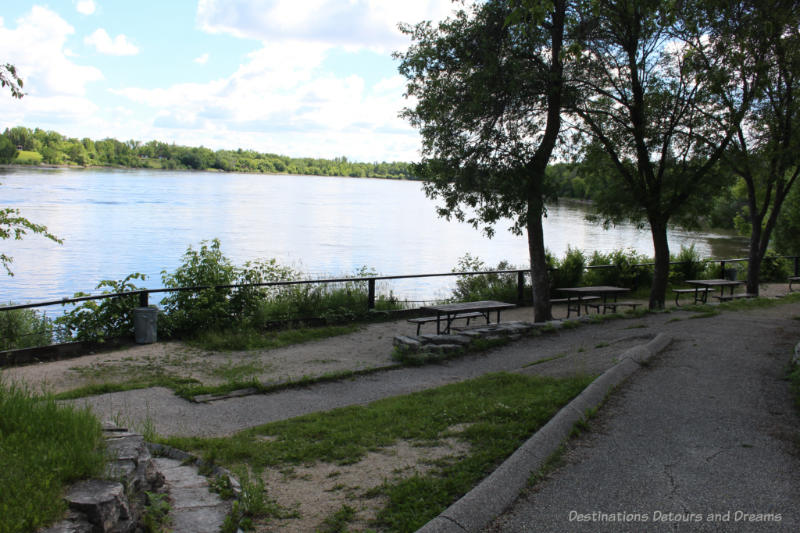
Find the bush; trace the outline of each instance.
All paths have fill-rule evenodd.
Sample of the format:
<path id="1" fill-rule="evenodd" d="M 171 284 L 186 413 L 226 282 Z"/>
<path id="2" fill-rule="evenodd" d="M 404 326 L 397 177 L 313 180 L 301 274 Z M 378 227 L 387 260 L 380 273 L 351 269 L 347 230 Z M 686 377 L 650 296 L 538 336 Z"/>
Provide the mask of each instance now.
<path id="1" fill-rule="evenodd" d="M 586 265 L 586 258 L 584 254 L 580 249 L 568 247 L 567 251 L 564 257 L 560 262 L 549 253 L 547 255 L 547 262 L 550 269 L 550 279 L 551 295 L 558 288 L 581 286 Z"/>
<path id="2" fill-rule="evenodd" d="M 56 323 L 64 328 L 68 337 L 82 341 L 104 342 L 106 339 L 133 335 L 133 309 L 139 305 L 138 294 L 125 296 L 86 301 L 56 319 Z M 104 280 L 99 283 L 96 288 L 103 289 L 103 294 L 109 294 L 134 291 L 143 289 L 134 285 L 133 280 L 146 280 L 146 275 L 139 273 L 134 273 L 119 281 Z M 74 298 L 89 296 L 85 293 L 75 293 Z"/>
<path id="3" fill-rule="evenodd" d="M 768 250 L 762 261 L 761 266 L 759 280 L 761 282 L 785 282 L 790 274 L 791 268 L 789 261 L 781 257 L 774 250 Z"/>
<path id="4" fill-rule="evenodd" d="M 160 320 L 159 329 L 168 335 L 175 333 L 183 333 L 206 329 L 225 328 L 233 321 L 233 314 L 228 300 L 233 292 L 231 288 L 208 288 L 202 289 L 170 292 L 161 302 L 166 315 L 165 320 Z M 232 285 L 236 282 L 236 269 L 227 257 L 222 254 L 219 240 L 215 239 L 210 242 L 202 241 L 199 250 L 195 250 L 190 246 L 184 255 L 182 263 L 172 275 L 162 270 L 162 282 L 166 288 L 193 287 L 208 287 Z"/>
<path id="5" fill-rule="evenodd" d="M 44 316 L 31 309 L 20 309 L 0 312 L 0 350 L 6 350 L 49 345 L 52 341 L 52 321 Z"/>
<path id="6" fill-rule="evenodd" d="M 274 321 L 322 318 L 332 321 L 353 319 L 367 314 L 368 288 L 366 282 L 355 281 L 332 284 L 298 284 L 275 286 L 251 286 L 264 283 L 287 281 L 301 281 L 301 274 L 291 268 L 280 265 L 274 259 L 247 263 L 242 267 L 236 267 L 221 253 L 219 240 L 203 241 L 199 250 L 189 248 L 184 256 L 183 263 L 173 274 L 161 273 L 165 287 L 224 286 L 217 288 L 174 292 L 162 300 L 165 312 L 164 319 L 159 322 L 161 334 L 168 336 L 174 334 L 191 336 L 200 331 L 220 331 L 230 329 L 257 330 Z M 401 306 L 391 294 L 376 297 L 376 309 L 396 309 Z M 375 272 L 362 267 L 352 277 L 376 276 Z M 251 284 L 240 288 L 225 286 Z"/>
<path id="7" fill-rule="evenodd" d="M 584 277 L 584 283 L 589 286 L 600 285 L 606 285 L 630 288 L 634 289 L 652 285 L 652 269 L 647 267 L 637 267 L 636 264 L 647 263 L 653 261 L 649 258 L 637 253 L 632 249 L 628 250 L 618 250 L 605 254 L 595 251 L 589 259 L 589 266 L 613 265 L 614 268 L 590 268 Z"/>
<path id="8" fill-rule="evenodd" d="M 506 274 L 494 274 L 459 276 L 456 281 L 456 285 L 452 295 L 454 300 L 461 301 L 495 300 L 512 303 L 517 302 L 517 273 L 508 273 Z M 502 261 L 494 268 L 487 267 L 483 261 L 468 253 L 458 259 L 458 265 L 452 272 L 470 272 L 477 271 L 510 270 L 517 269 L 506 261 Z M 527 286 L 524 290 L 524 294 L 528 294 L 530 290 Z"/>
<path id="9" fill-rule="evenodd" d="M 676 255 L 671 255 L 670 261 L 679 263 L 670 265 L 669 282 L 676 284 L 680 284 L 687 280 L 700 279 L 704 279 L 708 277 L 707 270 L 707 264 L 702 261 L 693 244 L 688 247 L 681 246 L 680 252 Z"/>

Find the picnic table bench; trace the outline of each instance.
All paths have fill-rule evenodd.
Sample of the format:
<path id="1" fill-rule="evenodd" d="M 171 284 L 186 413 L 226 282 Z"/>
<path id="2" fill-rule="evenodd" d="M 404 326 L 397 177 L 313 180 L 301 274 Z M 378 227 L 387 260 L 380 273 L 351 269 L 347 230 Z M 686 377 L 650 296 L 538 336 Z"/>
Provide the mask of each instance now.
<path id="1" fill-rule="evenodd" d="M 435 316 L 426 316 L 428 317 L 423 317 L 408 319 L 408 322 L 416 324 L 417 328 L 416 335 L 419 336 L 422 324 L 439 321 L 439 317 Z M 476 318 L 484 317 L 483 313 L 476 311 L 474 312 L 460 313 L 453 316 L 451 320 L 462 319 L 466 319 L 466 324 L 469 325 L 471 319 Z M 487 322 L 488 324 L 488 317 Z"/>
<path id="2" fill-rule="evenodd" d="M 788 278 L 789 284 L 789 291 L 792 292 L 792 287 L 793 283 L 800 283 L 800 276 L 791 276 Z"/>
<path id="3" fill-rule="evenodd" d="M 682 289 L 672 289 L 675 294 L 675 300 L 676 306 L 680 306 L 679 300 L 680 294 L 694 294 L 694 303 L 706 303 L 707 301 L 708 292 L 713 289 L 710 287 L 700 287 L 698 286 L 694 288 Z"/>
<path id="4" fill-rule="evenodd" d="M 488 325 L 490 322 L 490 316 L 492 312 L 496 312 L 496 317 L 498 324 L 500 319 L 500 311 L 516 307 L 516 305 L 504 302 L 489 300 L 482 301 L 465 302 L 422 307 L 425 310 L 436 312 L 437 335 L 442 333 L 449 334 L 453 320 L 461 318 L 470 313 L 476 313 L 480 316 L 485 317 Z M 444 323 L 444 329 L 442 329 L 442 323 Z"/>
<path id="5" fill-rule="evenodd" d="M 710 279 L 708 280 L 686 280 L 685 283 L 694 286 L 691 290 L 695 291 L 695 303 L 699 302 L 706 303 L 708 292 L 718 288 L 720 289 L 720 294 L 714 297 L 720 299 L 720 301 L 725 301 L 740 297 L 753 297 L 751 296 L 734 296 L 734 291 L 736 287 L 745 284 L 741 281 L 722 279 Z M 726 296 L 725 291 L 726 287 L 730 289 L 730 294 Z M 705 291 L 705 293 L 701 296 L 699 291 Z"/>
<path id="6" fill-rule="evenodd" d="M 571 312 L 575 310 L 580 317 L 580 309 L 582 304 L 588 314 L 588 307 L 596 308 L 599 314 L 602 307 L 604 315 L 606 310 L 613 308 L 616 312 L 616 305 L 633 305 L 633 302 L 617 302 L 617 295 L 631 291 L 627 288 L 610 286 L 589 286 L 585 287 L 577 287 L 559 288 L 555 290 L 568 294 L 567 303 L 567 318 L 569 318 Z M 586 300 L 595 300 L 599 298 L 603 299 L 601 302 L 586 304 Z"/>

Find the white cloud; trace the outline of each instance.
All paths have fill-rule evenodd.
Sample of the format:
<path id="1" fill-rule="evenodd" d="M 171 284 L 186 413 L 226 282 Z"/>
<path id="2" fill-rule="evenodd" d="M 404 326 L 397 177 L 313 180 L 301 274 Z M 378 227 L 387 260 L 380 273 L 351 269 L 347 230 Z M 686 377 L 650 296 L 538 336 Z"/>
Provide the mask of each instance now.
<path id="1" fill-rule="evenodd" d="M 406 0 L 401 2 L 382 0 L 308 0 L 301 2 L 293 0 L 199 0 L 197 12 L 198 25 L 204 30 L 213 33 L 225 33 L 270 42 L 300 39 L 324 44 L 389 51 L 407 45 L 407 38 L 396 28 L 399 22 L 415 23 L 424 20 L 440 20 L 454 11 L 451 0 Z"/>
<path id="2" fill-rule="evenodd" d="M 209 53 L 205 53 L 200 56 L 196 58 L 192 61 L 199 64 L 204 65 L 206 64 L 209 58 Z"/>
<path id="3" fill-rule="evenodd" d="M 123 34 L 118 35 L 112 39 L 104 29 L 98 29 L 83 40 L 86 44 L 94 47 L 98 52 L 103 54 L 120 56 L 127 55 L 136 55 L 139 51 L 138 47 L 128 41 L 127 37 Z"/>
<path id="4" fill-rule="evenodd" d="M 240 147 L 306 156 L 332 157 L 342 155 L 370 160 L 379 158 L 390 160 L 416 158 L 417 137 L 411 127 L 396 115 L 405 103 L 402 97 L 403 79 L 396 75 L 369 86 L 361 76 L 321 74 L 321 67 L 330 48 L 326 45 L 295 41 L 290 45 L 268 44 L 248 55 L 246 63 L 229 77 L 205 83 L 185 83 L 157 89 L 130 88 L 111 91 L 137 103 L 150 106 L 154 111 L 153 127 L 162 131 L 155 138 L 163 138 L 166 130 L 174 137 L 186 139 L 202 131 L 216 140 L 218 147 L 235 148 Z M 198 144 L 211 145 L 208 138 Z"/>
<path id="5" fill-rule="evenodd" d="M 78 0 L 76 4 L 76 10 L 80 13 L 86 15 L 90 15 L 94 13 L 96 9 L 96 3 L 92 0 Z"/>
<path id="6" fill-rule="evenodd" d="M 20 102 L 24 105 L 27 100 L 65 95 L 83 97 L 88 83 L 103 79 L 102 73 L 95 67 L 79 65 L 70 60 L 71 53 L 65 46 L 68 37 L 74 33 L 74 28 L 53 11 L 35 5 L 31 11 L 16 21 L 17 25 L 15 29 L 7 28 L 0 24 L 0 47 L 5 57 L 14 63 L 25 84 L 24 89 L 28 95 Z"/>

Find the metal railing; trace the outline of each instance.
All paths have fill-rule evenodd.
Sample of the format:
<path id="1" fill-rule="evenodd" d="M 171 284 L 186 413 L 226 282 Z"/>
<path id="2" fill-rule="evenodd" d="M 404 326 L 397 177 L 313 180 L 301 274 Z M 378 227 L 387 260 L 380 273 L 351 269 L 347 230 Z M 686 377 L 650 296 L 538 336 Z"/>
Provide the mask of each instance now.
<path id="1" fill-rule="evenodd" d="M 310 284 L 353 283 L 366 282 L 368 287 L 367 308 L 374 309 L 376 298 L 376 282 L 381 281 L 422 278 L 506 274 L 517 274 L 517 303 L 523 303 L 525 294 L 525 274 L 530 273 L 530 269 L 510 269 L 500 270 L 419 274 L 315 279 L 309 280 L 280 281 L 244 284 L 210 285 L 170 288 L 147 289 L 68 298 L 0 307 L 0 312 L 5 311 L 78 303 L 86 301 L 131 296 L 138 296 L 140 308 L 149 306 L 149 294 L 188 291 L 197 292 L 212 289 L 232 289 L 250 287 L 271 287 Z M 698 262 L 707 263 L 719 263 L 724 273 L 726 263 L 748 262 L 748 258 L 730 258 L 728 259 L 704 259 Z M 800 276 L 800 256 L 781 256 L 781 258 L 793 260 L 794 276 Z M 597 269 L 617 268 L 617 265 L 594 265 L 586 266 L 586 270 Z M 669 265 L 688 264 L 696 263 L 693 261 L 671 261 Z M 631 265 L 639 268 L 655 266 L 652 262 Z"/>

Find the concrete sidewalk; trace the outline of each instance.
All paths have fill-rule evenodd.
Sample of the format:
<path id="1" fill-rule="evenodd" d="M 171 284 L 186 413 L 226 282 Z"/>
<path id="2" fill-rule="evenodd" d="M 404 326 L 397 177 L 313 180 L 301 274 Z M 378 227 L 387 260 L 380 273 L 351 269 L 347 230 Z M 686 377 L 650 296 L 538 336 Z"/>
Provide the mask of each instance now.
<path id="1" fill-rule="evenodd" d="M 638 371 L 607 402 L 582 436 L 569 442 L 561 465 L 544 480 L 525 492 L 485 532 L 634 531 L 800 531 L 800 421 L 785 377 L 795 342 L 800 341 L 800 321 L 769 311 L 730 313 L 711 319 L 699 319 L 708 326 L 677 340 L 648 366 Z"/>

